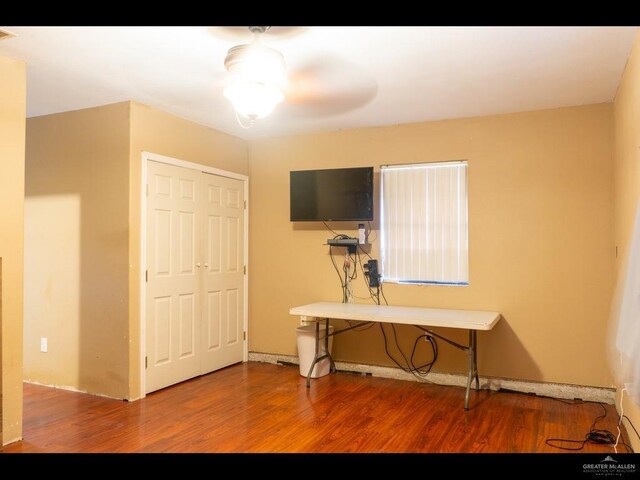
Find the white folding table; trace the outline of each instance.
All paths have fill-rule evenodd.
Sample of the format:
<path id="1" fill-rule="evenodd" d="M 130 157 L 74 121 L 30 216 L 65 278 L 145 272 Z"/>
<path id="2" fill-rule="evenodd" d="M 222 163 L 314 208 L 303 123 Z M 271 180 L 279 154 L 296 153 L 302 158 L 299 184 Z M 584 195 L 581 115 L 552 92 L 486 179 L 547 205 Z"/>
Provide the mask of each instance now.
<path id="1" fill-rule="evenodd" d="M 476 390 L 480 389 L 477 366 L 477 330 L 487 331 L 492 329 L 502 316 L 498 312 L 425 308 L 417 307 L 374 305 L 331 302 L 320 302 L 291 308 L 289 313 L 315 322 L 315 355 L 307 376 L 307 387 L 310 387 L 311 375 L 317 362 L 325 358 L 329 359 L 332 373 L 336 371 L 334 362 L 329 352 L 328 343 L 329 336 L 338 334 L 353 329 L 362 324 L 341 329 L 329 334 L 329 319 L 339 319 L 366 322 L 390 323 L 412 325 L 424 327 L 440 327 L 464 329 L 469 330 L 469 345 L 462 345 L 426 329 L 428 333 L 466 352 L 468 359 L 468 375 L 464 406 L 465 410 L 469 410 L 469 401 L 471 385 L 475 378 Z M 320 323 L 323 319 L 325 323 L 325 353 L 320 356 Z"/>

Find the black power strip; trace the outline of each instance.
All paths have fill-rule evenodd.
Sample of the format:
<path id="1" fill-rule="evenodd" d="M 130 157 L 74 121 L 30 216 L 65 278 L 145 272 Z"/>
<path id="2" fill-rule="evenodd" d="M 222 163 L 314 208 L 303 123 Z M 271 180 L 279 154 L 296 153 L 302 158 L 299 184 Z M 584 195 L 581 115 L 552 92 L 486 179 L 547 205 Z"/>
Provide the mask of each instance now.
<path id="1" fill-rule="evenodd" d="M 370 287 L 374 288 L 380 286 L 380 276 L 378 272 L 378 260 L 372 259 L 364 264 L 364 268 L 365 274 L 368 278 L 369 284 Z"/>

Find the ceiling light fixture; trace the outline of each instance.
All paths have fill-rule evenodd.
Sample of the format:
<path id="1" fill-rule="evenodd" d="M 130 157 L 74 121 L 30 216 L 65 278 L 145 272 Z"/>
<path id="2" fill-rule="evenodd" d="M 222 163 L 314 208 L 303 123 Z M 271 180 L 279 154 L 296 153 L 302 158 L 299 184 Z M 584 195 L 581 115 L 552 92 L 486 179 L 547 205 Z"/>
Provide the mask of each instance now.
<path id="1" fill-rule="evenodd" d="M 231 80 L 228 86 L 224 89 L 223 94 L 233 105 L 235 109 L 237 120 L 243 128 L 250 128 L 257 120 L 270 114 L 276 105 L 285 99 L 282 90 L 285 80 L 285 64 L 283 55 L 278 51 L 262 44 L 258 37 L 270 27 L 248 27 L 254 35 L 254 40 L 249 44 L 239 45 L 231 48 L 228 52 L 224 62 L 225 67 L 231 75 Z M 248 125 L 243 124 L 240 117 L 248 119 Z"/>

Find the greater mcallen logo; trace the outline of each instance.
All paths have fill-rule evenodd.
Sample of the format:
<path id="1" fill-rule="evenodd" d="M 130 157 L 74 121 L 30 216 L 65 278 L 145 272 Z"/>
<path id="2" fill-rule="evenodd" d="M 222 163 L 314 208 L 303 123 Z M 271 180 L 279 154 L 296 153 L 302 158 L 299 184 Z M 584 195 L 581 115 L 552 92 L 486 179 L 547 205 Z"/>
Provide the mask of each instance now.
<path id="1" fill-rule="evenodd" d="M 634 463 L 621 463 L 610 456 L 606 456 L 603 460 L 598 463 L 592 464 L 583 464 L 583 472 L 595 474 L 597 476 L 621 476 L 624 474 L 631 474 L 636 472 L 636 467 Z"/>

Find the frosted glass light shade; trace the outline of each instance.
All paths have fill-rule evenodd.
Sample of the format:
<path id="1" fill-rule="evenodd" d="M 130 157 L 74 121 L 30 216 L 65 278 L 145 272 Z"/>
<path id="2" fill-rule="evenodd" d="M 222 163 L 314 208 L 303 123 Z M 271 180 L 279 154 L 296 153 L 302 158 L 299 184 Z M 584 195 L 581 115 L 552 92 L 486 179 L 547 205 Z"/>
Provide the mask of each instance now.
<path id="1" fill-rule="evenodd" d="M 238 114 L 247 118 L 254 120 L 265 117 L 271 113 L 276 105 L 284 100 L 284 94 L 277 88 L 271 85 L 255 82 L 241 82 L 230 85 L 224 89 L 223 94 L 233 105 Z"/>
<path id="2" fill-rule="evenodd" d="M 280 86 L 285 80 L 285 63 L 282 54 L 276 50 L 265 46 L 255 41 L 254 43 L 246 45 L 240 45 L 230 49 L 225 60 L 225 67 L 233 76 L 234 82 L 243 82 L 248 81 Z"/>
<path id="3" fill-rule="evenodd" d="M 284 58 L 279 51 L 262 45 L 256 38 L 253 43 L 235 46 L 229 50 L 224 63 L 226 68 L 231 74 L 230 84 L 223 92 L 224 96 L 231 101 L 238 115 L 249 119 L 253 122 L 270 114 L 276 105 L 284 100 L 282 89 L 286 80 Z"/>

